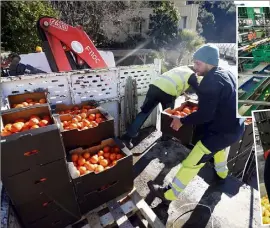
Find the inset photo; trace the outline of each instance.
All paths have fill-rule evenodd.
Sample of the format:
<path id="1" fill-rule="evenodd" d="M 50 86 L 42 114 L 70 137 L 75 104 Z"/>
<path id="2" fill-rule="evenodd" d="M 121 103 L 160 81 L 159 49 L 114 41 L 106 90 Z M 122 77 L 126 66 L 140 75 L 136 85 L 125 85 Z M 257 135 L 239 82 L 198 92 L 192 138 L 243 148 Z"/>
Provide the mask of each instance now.
<path id="1" fill-rule="evenodd" d="M 260 196 L 261 202 L 260 201 L 261 207 L 262 224 L 270 224 L 270 203 L 269 201 L 270 191 L 270 137 L 270 110 L 254 111 L 252 112 L 253 120 L 253 130 L 255 146 L 256 157 L 257 163 L 257 171 L 259 187 Z"/>
<path id="2" fill-rule="evenodd" d="M 245 117 L 251 117 L 251 112 L 257 110 L 270 109 L 270 30 L 270 7 L 246 7 L 240 6 L 237 8 L 238 16 L 237 20 L 238 26 L 238 103 L 238 115 Z"/>

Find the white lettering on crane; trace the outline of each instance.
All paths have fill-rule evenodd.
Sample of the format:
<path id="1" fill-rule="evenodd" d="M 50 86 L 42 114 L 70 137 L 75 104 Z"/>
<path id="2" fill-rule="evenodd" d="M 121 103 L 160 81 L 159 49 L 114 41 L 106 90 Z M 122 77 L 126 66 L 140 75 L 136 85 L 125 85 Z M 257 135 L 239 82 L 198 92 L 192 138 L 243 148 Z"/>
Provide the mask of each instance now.
<path id="1" fill-rule="evenodd" d="M 49 24 L 54 27 L 64 31 L 68 31 L 68 25 L 63 22 L 53 18 L 52 19 L 51 17 L 50 22 Z"/>
<path id="2" fill-rule="evenodd" d="M 93 60 L 97 63 L 101 60 L 96 56 L 96 55 L 92 49 L 88 46 L 85 48 L 88 52 L 89 50 L 89 54 Z"/>

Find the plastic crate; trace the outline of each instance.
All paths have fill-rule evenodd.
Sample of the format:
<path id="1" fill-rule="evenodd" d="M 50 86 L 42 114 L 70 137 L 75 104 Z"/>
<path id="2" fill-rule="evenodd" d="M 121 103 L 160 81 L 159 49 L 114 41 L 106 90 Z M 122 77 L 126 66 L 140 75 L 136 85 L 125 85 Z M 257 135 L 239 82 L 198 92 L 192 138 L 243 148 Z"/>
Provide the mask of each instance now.
<path id="1" fill-rule="evenodd" d="M 247 63 L 243 64 L 244 71 L 245 70 L 247 70 L 252 69 L 259 65 L 260 61 L 254 61 Z"/>

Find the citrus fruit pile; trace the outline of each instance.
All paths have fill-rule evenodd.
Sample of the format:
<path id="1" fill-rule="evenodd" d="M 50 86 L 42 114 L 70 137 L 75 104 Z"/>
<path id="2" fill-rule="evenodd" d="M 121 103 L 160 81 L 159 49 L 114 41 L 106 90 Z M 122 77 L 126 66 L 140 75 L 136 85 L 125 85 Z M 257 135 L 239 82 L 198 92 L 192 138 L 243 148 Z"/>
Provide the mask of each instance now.
<path id="1" fill-rule="evenodd" d="M 40 117 L 36 115 L 32 115 L 27 121 L 25 119 L 21 118 L 15 121 L 13 122 L 15 123 L 10 123 L 6 124 L 2 130 L 1 135 L 2 136 L 7 136 L 16 133 L 26 131 L 31 129 L 35 129 L 49 125 L 51 122 L 51 118 L 48 116 L 46 116 Z"/>
<path id="2" fill-rule="evenodd" d="M 91 109 L 95 109 L 96 107 L 88 105 L 84 105 L 86 106 L 82 106 L 82 108 L 81 108 L 77 106 L 75 106 L 71 109 L 66 110 L 64 111 L 60 111 L 56 113 L 62 115 L 65 114 L 75 114 L 75 115 L 77 114 L 86 113 Z"/>
<path id="3" fill-rule="evenodd" d="M 182 111 L 180 111 L 177 109 L 172 110 L 170 109 L 165 111 L 168 113 L 168 114 L 176 116 L 184 117 L 192 113 L 197 111 L 198 109 L 198 107 L 196 106 L 185 106 Z"/>
<path id="4" fill-rule="evenodd" d="M 38 100 L 29 99 L 25 99 L 27 100 L 19 104 L 15 104 L 11 107 L 14 108 L 22 108 L 31 106 L 36 105 L 44 104 L 48 102 L 45 101 L 47 100 L 43 98 Z"/>
<path id="5" fill-rule="evenodd" d="M 91 128 L 97 127 L 99 124 L 100 123 L 106 121 L 106 118 L 100 113 L 92 114 L 88 114 L 84 112 L 83 113 L 73 116 L 72 119 L 63 121 L 61 121 L 61 124 L 64 130 L 67 131 L 75 129 L 81 130 L 85 130 Z"/>
<path id="6" fill-rule="evenodd" d="M 81 153 L 76 153 L 76 152 L 71 155 L 71 159 L 74 165 L 77 169 L 78 174 L 79 176 L 90 173 L 91 172 L 99 173 L 116 165 L 117 161 L 120 159 L 124 157 L 119 147 L 117 146 L 111 147 L 106 145 L 103 149 L 94 154 L 92 152 L 90 155 L 89 149 L 86 149 L 80 152 Z"/>
<path id="7" fill-rule="evenodd" d="M 270 224 L 270 207 L 269 200 L 267 196 L 265 196 L 261 198 L 262 214 L 263 224 Z"/>

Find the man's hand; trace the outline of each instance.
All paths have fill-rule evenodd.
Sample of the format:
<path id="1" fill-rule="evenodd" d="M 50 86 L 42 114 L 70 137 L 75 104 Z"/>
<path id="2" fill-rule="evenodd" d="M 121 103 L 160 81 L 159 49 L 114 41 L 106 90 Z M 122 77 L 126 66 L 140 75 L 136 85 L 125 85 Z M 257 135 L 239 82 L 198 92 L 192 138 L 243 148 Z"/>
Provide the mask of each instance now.
<path id="1" fill-rule="evenodd" d="M 179 117 L 173 117 L 173 120 L 170 126 L 172 128 L 176 131 L 178 131 L 182 126 L 182 125 L 181 121 Z"/>

